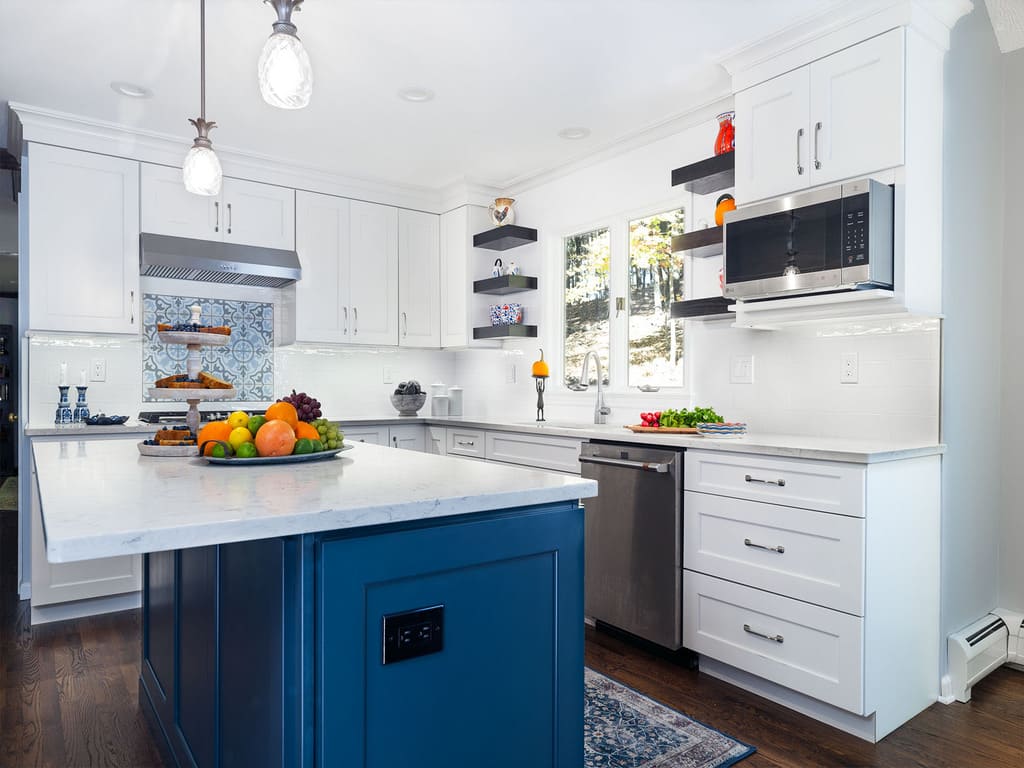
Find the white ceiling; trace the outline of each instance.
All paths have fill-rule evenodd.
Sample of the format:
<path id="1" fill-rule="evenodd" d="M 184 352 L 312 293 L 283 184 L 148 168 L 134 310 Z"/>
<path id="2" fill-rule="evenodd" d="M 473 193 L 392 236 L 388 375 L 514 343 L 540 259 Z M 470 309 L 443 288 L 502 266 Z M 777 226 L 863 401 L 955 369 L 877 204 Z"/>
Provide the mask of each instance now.
<path id="1" fill-rule="evenodd" d="M 315 67 L 312 105 L 303 111 L 279 111 L 261 102 L 255 75 L 257 58 L 274 13 L 259 0 L 207 0 L 207 114 L 219 123 L 212 135 L 215 144 L 352 176 L 438 188 L 461 179 L 500 187 L 597 151 L 729 92 L 729 77 L 714 61 L 723 54 L 841 3 L 835 0 L 308 0 L 294 19 Z M 26 3 L 3 0 L 11 6 L 0 29 L 0 100 L 21 102 L 182 137 L 183 156 L 193 131 L 185 119 L 199 115 L 198 0 L 36 0 Z M 114 93 L 108 85 L 115 80 L 135 82 L 154 91 L 151 100 L 135 100 Z M 395 92 L 411 85 L 432 89 L 437 99 L 420 105 L 399 100 Z M 591 136 L 577 142 L 558 138 L 557 131 L 568 126 L 588 126 Z"/>

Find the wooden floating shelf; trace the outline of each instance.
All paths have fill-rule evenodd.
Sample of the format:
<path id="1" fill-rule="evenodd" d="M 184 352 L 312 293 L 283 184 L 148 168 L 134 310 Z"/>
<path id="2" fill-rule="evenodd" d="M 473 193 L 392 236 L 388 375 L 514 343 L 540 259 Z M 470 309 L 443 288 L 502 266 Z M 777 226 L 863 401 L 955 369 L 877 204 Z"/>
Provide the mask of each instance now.
<path id="1" fill-rule="evenodd" d="M 502 226 L 474 235 L 473 240 L 474 247 L 498 251 L 503 251 L 537 241 L 538 234 L 536 229 L 509 224 Z"/>
<path id="2" fill-rule="evenodd" d="M 697 230 L 672 237 L 671 252 L 689 251 L 692 257 L 699 258 L 704 258 L 722 254 L 724 249 L 723 242 L 724 228 L 720 226 Z"/>
<path id="3" fill-rule="evenodd" d="M 512 324 L 510 325 L 505 325 L 478 327 L 473 329 L 473 339 L 479 339 L 527 338 L 537 337 L 539 328 L 535 325 Z"/>
<path id="4" fill-rule="evenodd" d="M 671 171 L 672 186 L 683 185 L 684 190 L 703 195 L 719 191 L 735 185 L 735 151 L 715 156 Z"/>
<path id="5" fill-rule="evenodd" d="M 474 281 L 473 286 L 474 293 L 501 295 L 537 289 L 538 285 L 538 278 L 520 275 L 507 275 Z"/>
<path id="6" fill-rule="evenodd" d="M 736 313 L 727 310 L 734 300 L 719 296 L 679 301 L 670 304 L 670 317 L 677 318 L 711 319 L 734 318 Z"/>

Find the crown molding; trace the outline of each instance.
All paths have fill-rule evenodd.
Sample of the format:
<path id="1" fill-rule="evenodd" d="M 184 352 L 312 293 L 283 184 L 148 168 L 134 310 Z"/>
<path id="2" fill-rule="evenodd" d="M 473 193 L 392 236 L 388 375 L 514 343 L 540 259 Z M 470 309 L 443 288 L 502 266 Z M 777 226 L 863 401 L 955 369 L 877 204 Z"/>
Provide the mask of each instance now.
<path id="1" fill-rule="evenodd" d="M 9 106 L 11 117 L 7 132 L 21 141 L 49 144 L 180 168 L 191 138 L 132 128 L 117 124 L 25 104 L 11 102 Z M 441 192 L 432 188 L 366 179 L 327 172 L 320 169 L 288 163 L 274 157 L 240 150 L 218 144 L 216 150 L 226 176 L 434 213 L 441 211 Z"/>
<path id="2" fill-rule="evenodd" d="M 440 208 L 443 213 L 465 205 L 475 205 L 485 207 L 493 203 L 495 198 L 502 196 L 502 188 L 485 183 L 464 179 L 444 186 L 440 191 Z"/>
<path id="3" fill-rule="evenodd" d="M 973 0 L 848 0 L 841 5 L 809 17 L 752 44 L 738 48 L 719 58 L 718 62 L 733 78 L 733 92 L 737 92 L 894 28 L 903 26 L 914 28 L 942 50 L 947 51 L 949 47 L 949 33 L 958 20 L 973 10 Z"/>

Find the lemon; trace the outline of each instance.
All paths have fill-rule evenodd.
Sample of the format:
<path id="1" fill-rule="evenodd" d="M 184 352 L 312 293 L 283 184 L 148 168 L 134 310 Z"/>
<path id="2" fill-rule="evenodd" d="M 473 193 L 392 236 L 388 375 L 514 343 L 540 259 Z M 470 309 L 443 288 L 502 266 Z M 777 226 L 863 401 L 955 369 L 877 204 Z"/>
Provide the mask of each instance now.
<path id="1" fill-rule="evenodd" d="M 247 412 L 239 410 L 231 413 L 226 422 L 233 428 L 243 427 L 247 427 L 249 420 L 249 415 Z"/>
<path id="2" fill-rule="evenodd" d="M 252 433 L 245 426 L 238 426 L 231 431 L 228 438 L 228 442 L 236 449 L 243 443 L 253 443 L 253 438 Z"/>

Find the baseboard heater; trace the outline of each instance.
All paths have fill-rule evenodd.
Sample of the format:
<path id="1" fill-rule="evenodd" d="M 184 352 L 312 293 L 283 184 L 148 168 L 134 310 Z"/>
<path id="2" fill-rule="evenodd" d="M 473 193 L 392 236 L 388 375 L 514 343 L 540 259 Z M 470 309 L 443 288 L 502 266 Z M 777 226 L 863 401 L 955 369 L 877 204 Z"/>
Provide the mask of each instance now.
<path id="1" fill-rule="evenodd" d="M 948 637 L 948 656 L 949 670 L 948 681 L 944 681 L 943 700 L 949 703 L 953 700 L 967 702 L 971 699 L 971 688 L 993 670 L 1006 663 L 1024 666 L 1024 616 L 1007 611 L 997 609 Z"/>

